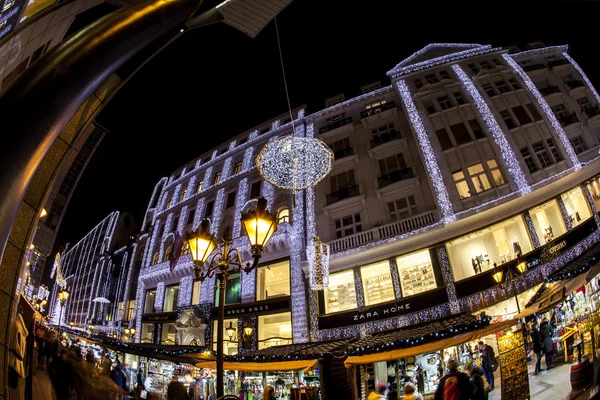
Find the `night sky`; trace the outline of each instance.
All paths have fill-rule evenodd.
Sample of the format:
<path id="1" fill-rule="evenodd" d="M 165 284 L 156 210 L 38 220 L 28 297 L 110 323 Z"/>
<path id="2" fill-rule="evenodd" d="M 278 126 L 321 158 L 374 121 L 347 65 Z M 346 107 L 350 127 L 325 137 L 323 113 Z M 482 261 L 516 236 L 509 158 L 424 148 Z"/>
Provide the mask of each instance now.
<path id="1" fill-rule="evenodd" d="M 113 210 L 132 212 L 140 224 L 154 186 L 157 181 L 211 148 L 252 127 L 287 110 L 287 106 L 273 21 L 254 40 L 223 23 L 188 32 L 143 68 L 115 97 L 96 120 L 110 131 L 91 160 L 71 200 L 58 237 L 58 246 L 76 242 Z M 457 7 L 458 2 L 431 3 L 416 1 L 412 7 L 398 1 L 296 0 L 277 17 L 292 107 L 307 104 L 309 114 L 324 107 L 324 98 L 342 92 L 349 98 L 359 94 L 361 84 L 381 79 L 383 85 L 390 84 L 385 73 L 403 59 L 431 42 L 479 43 L 500 46 L 514 44 L 523 49 L 528 42 L 540 41 L 547 45 L 569 44 L 571 54 L 596 85 L 600 87 L 600 71 L 594 69 L 593 59 L 600 52 L 597 31 L 600 2 L 513 2 L 479 3 Z"/>

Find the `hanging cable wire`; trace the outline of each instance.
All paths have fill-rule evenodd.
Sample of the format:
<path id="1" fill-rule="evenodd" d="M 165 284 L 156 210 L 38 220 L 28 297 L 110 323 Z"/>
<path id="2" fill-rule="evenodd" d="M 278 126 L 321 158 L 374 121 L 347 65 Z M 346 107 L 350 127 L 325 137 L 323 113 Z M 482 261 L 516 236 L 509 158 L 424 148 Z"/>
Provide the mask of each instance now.
<path id="1" fill-rule="evenodd" d="M 286 96 L 287 103 L 290 116 L 290 119 L 292 123 L 292 132 L 294 132 L 294 119 L 292 113 L 291 105 L 290 101 L 288 88 L 283 59 L 279 33 L 277 21 L 277 16 L 275 16 L 275 23 L 276 35 L 278 47 L 281 66 L 283 77 Z"/>

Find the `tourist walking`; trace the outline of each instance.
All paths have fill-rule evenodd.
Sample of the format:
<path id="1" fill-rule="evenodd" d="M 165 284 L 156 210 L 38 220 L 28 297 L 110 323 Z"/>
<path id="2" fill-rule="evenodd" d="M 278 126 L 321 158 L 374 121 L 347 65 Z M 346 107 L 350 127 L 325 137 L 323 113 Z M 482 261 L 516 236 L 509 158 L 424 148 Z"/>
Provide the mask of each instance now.
<path id="1" fill-rule="evenodd" d="M 483 370 L 487 381 L 490 388 L 490 391 L 494 389 L 494 371 L 496 367 L 495 353 L 492 347 L 486 344 L 482 341 L 479 341 L 478 346 L 479 350 L 481 354 L 481 361 Z"/>
<path id="2" fill-rule="evenodd" d="M 448 373 L 441 378 L 434 396 L 434 400 L 471 400 L 473 392 L 468 375 L 462 372 L 458 371 L 458 366 L 456 360 L 449 360 L 447 364 Z"/>
<path id="3" fill-rule="evenodd" d="M 532 346 L 533 351 L 536 357 L 535 369 L 533 374 L 536 375 L 541 371 L 542 347 L 542 342 L 539 330 L 538 329 L 536 319 L 531 324 L 530 334 L 531 338 Z"/>
<path id="4" fill-rule="evenodd" d="M 469 362 L 465 367 L 465 372 L 469 375 L 473 393 L 471 400 L 488 400 L 488 394 L 485 389 L 485 385 L 483 376 L 484 372 L 480 367 L 474 366 L 472 362 Z"/>
<path id="5" fill-rule="evenodd" d="M 187 393 L 183 384 L 179 381 L 177 376 L 173 376 L 172 379 L 167 388 L 167 400 L 188 400 L 190 399 Z"/>
<path id="6" fill-rule="evenodd" d="M 539 330 L 542 344 L 541 342 L 542 351 L 544 352 L 546 365 L 548 371 L 552 368 L 553 346 L 553 341 L 552 339 L 553 333 L 551 325 L 547 319 L 544 319 L 540 326 L 540 330 Z"/>

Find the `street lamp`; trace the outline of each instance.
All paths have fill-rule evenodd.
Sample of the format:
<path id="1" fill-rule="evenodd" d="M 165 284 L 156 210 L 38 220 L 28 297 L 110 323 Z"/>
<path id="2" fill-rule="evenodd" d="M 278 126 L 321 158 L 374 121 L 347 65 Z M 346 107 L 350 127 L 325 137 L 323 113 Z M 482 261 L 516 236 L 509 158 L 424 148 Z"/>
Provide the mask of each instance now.
<path id="1" fill-rule="evenodd" d="M 514 273 L 512 268 L 508 267 L 507 270 L 507 274 L 506 281 L 511 285 L 514 295 L 517 307 L 518 313 L 519 315 L 521 312 L 520 306 L 516 290 L 514 279 Z M 502 281 L 504 271 L 500 268 L 494 267 L 494 271 L 493 277 L 496 282 L 499 283 Z M 522 261 L 516 265 L 516 269 L 521 276 L 526 270 L 526 262 Z"/>
<path id="2" fill-rule="evenodd" d="M 93 331 L 94 325 L 90 324 L 89 323 L 88 328 L 90 336 L 92 335 Z"/>
<path id="3" fill-rule="evenodd" d="M 252 337 L 253 330 L 252 326 L 245 321 L 242 331 L 238 333 L 236 328 L 232 324 L 234 323 L 230 322 L 230 326 L 225 329 L 229 337 L 229 342 L 244 342 Z"/>
<path id="4" fill-rule="evenodd" d="M 70 294 L 65 288 L 58 293 L 59 299 L 61 305 L 61 309 L 59 317 L 58 332 L 60 332 L 62 317 L 64 309 L 65 302 L 66 302 Z"/>
<path id="5" fill-rule="evenodd" d="M 253 263 L 242 263 L 238 249 L 232 247 L 233 242 L 229 232 L 225 232 L 220 248 L 213 253 L 217 246 L 214 236 L 210 232 L 210 224 L 208 220 L 203 220 L 198 231 L 189 235 L 187 239 L 194 264 L 196 278 L 202 282 L 207 278 L 215 276 L 219 281 L 219 286 L 215 285 L 215 291 L 219 288 L 219 295 L 217 333 L 217 399 L 224 395 L 223 382 L 223 331 L 225 295 L 226 283 L 230 274 L 241 270 L 248 273 L 255 269 L 271 236 L 277 229 L 276 215 L 266 210 L 267 202 L 265 198 L 259 198 L 257 208 L 241 214 L 241 222 L 248 237 Z"/>

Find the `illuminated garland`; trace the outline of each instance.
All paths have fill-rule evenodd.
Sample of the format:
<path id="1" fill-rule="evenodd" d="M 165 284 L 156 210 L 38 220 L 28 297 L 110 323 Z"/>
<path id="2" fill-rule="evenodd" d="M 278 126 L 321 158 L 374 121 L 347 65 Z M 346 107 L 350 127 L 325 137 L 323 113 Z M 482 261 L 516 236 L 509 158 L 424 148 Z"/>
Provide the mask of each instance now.
<path id="1" fill-rule="evenodd" d="M 522 214 L 523 216 L 529 231 L 534 247 L 534 248 L 538 248 L 541 247 L 541 244 L 538 237 L 537 232 L 530 214 L 529 215 L 529 211 L 526 211 Z"/>
<path id="2" fill-rule="evenodd" d="M 444 181 L 426 130 L 416 107 L 412 99 L 412 96 L 404 80 L 400 80 L 396 82 L 397 89 L 400 95 L 414 132 L 415 132 L 423 157 L 424 162 L 435 193 L 436 202 L 441 213 L 443 223 L 447 224 L 456 220 Z"/>
<path id="3" fill-rule="evenodd" d="M 235 238 L 239 237 L 241 233 L 241 219 L 238 217 L 241 215 L 243 208 L 248 196 L 248 178 L 246 177 L 240 180 L 238 185 L 238 189 L 236 197 L 235 209 L 234 218 L 234 223 L 233 228 L 232 237 Z"/>
<path id="4" fill-rule="evenodd" d="M 193 230 L 197 230 L 204 216 L 206 199 L 203 197 L 198 200 L 198 202 L 196 208 L 193 224 Z"/>
<path id="5" fill-rule="evenodd" d="M 178 307 L 186 306 L 191 304 L 192 297 L 193 283 L 194 277 L 190 275 L 181 278 L 180 283 L 180 287 L 178 301 Z"/>
<path id="6" fill-rule="evenodd" d="M 581 187 L 585 195 L 589 204 L 597 226 L 598 227 L 600 228 L 600 216 L 596 207 L 595 204 L 594 200 L 586 184 Z"/>
<path id="7" fill-rule="evenodd" d="M 547 53 L 551 53 L 555 51 L 559 51 L 563 52 L 569 49 L 567 45 L 559 45 L 557 46 L 551 46 L 540 48 L 513 53 L 510 56 L 516 59 L 516 58 L 520 58 L 525 56 L 529 56 L 535 54 Z"/>
<path id="8" fill-rule="evenodd" d="M 321 337 L 318 322 L 318 311 L 317 294 L 313 291 L 309 291 L 308 295 L 309 297 L 309 319 L 311 330 L 311 341 L 317 341 L 321 340 Z"/>
<path id="9" fill-rule="evenodd" d="M 493 139 L 500 151 L 504 164 L 521 194 L 526 194 L 532 191 L 527 181 L 519 163 L 513 151 L 497 121 L 487 104 L 471 80 L 459 65 L 453 64 L 451 67 L 461 82 L 466 91 L 473 100 L 481 117 L 486 123 L 488 130 L 492 133 Z"/>
<path id="10" fill-rule="evenodd" d="M 221 171 L 221 180 L 219 183 L 226 180 L 230 177 L 232 168 L 232 157 L 228 157 L 225 161 L 223 167 Z"/>
<path id="11" fill-rule="evenodd" d="M 581 164 L 568 138 L 561 125 L 545 100 L 533 82 L 516 61 L 508 54 L 502 54 L 502 56 L 506 61 L 521 78 L 535 98 L 553 127 L 567 154 L 574 168 L 579 169 L 581 168 Z"/>
<path id="12" fill-rule="evenodd" d="M 396 299 L 400 299 L 403 297 L 402 294 L 402 289 L 399 276 L 397 262 L 395 258 L 391 258 L 387 261 L 389 261 L 389 265 L 391 274 L 392 282 L 395 294 Z"/>
<path id="13" fill-rule="evenodd" d="M 596 103 L 600 105 L 600 97 L 598 93 L 587 76 L 575 60 L 565 51 L 563 51 L 563 55 L 579 73 L 580 75 L 587 85 L 590 91 L 593 95 L 596 101 Z"/>
<path id="14" fill-rule="evenodd" d="M 322 242 L 318 236 L 313 236 L 313 245 L 307 245 L 306 255 L 307 255 L 309 275 L 309 282 L 311 290 L 323 290 L 328 287 L 329 279 L 329 264 L 328 245 Z"/>
<path id="15" fill-rule="evenodd" d="M 245 150 L 244 154 L 242 167 L 242 171 L 246 171 L 250 170 L 253 166 L 253 163 L 254 147 L 250 147 Z"/>
<path id="16" fill-rule="evenodd" d="M 154 308 L 157 310 L 161 310 L 161 312 L 163 308 L 165 289 L 165 283 L 162 281 L 157 283 L 156 290 L 156 295 L 154 304 Z"/>
<path id="17" fill-rule="evenodd" d="M 262 191 L 261 195 L 267 200 L 267 208 L 270 209 L 274 206 L 273 201 L 274 203 L 275 188 L 272 184 L 267 181 L 263 181 L 262 184 L 261 191 Z M 276 210 L 272 210 L 270 211 L 276 212 Z"/>
<path id="18" fill-rule="evenodd" d="M 557 196 L 556 200 L 557 202 L 567 229 L 569 231 L 573 229 L 572 222 L 563 200 L 562 196 Z"/>
<path id="19" fill-rule="evenodd" d="M 441 245 L 436 248 L 437 253 L 447 294 L 448 296 L 450 309 L 453 314 L 460 312 L 460 309 L 456 293 L 456 289 L 454 284 L 454 280 L 445 245 Z"/>
<path id="20" fill-rule="evenodd" d="M 364 292 L 362 279 L 361 275 L 360 270 L 359 268 L 354 268 L 353 270 L 353 274 L 355 286 L 355 294 L 356 298 L 357 308 L 365 307 Z"/>
<path id="21" fill-rule="evenodd" d="M 218 190 L 215 200 L 212 219 L 211 224 L 211 233 L 218 235 L 219 231 L 224 204 L 225 194 L 225 189 L 224 187 Z"/>

